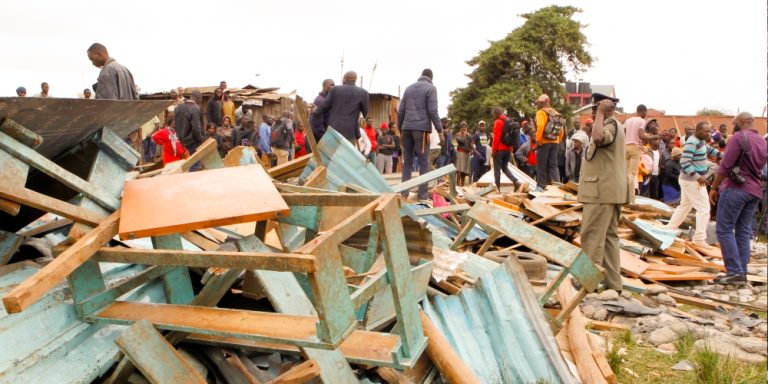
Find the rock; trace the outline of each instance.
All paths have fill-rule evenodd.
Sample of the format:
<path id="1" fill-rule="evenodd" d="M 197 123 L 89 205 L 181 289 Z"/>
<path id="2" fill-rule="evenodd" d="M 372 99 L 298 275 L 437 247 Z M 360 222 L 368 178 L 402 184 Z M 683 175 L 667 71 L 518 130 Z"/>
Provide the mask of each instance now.
<path id="1" fill-rule="evenodd" d="M 595 307 L 591 305 L 583 305 L 585 306 L 581 307 L 581 311 L 584 316 L 588 318 L 593 318 L 593 316 L 595 312 Z"/>
<path id="2" fill-rule="evenodd" d="M 590 293 L 585 296 L 585 300 L 594 300 L 598 298 L 598 294 L 596 293 Z"/>
<path id="3" fill-rule="evenodd" d="M 740 348 L 749 353 L 755 353 L 760 354 L 764 356 L 768 355 L 768 344 L 765 340 L 753 337 L 745 337 L 737 340 L 737 344 Z"/>
<path id="4" fill-rule="evenodd" d="M 693 289 L 691 290 L 691 294 L 692 294 L 697 296 L 702 294 L 703 292 L 702 290 L 698 289 Z"/>
<path id="5" fill-rule="evenodd" d="M 701 291 L 702 290 L 704 292 L 709 292 L 718 293 L 723 291 L 723 287 L 722 286 L 718 284 L 713 284 L 715 285 L 709 285 L 702 287 Z"/>
<path id="6" fill-rule="evenodd" d="M 678 334 L 673 330 L 669 327 L 663 327 L 656 330 L 651 333 L 648 340 L 651 343 L 655 346 L 658 346 L 662 344 L 670 343 L 678 339 Z"/>
<path id="7" fill-rule="evenodd" d="M 632 297 L 632 292 L 631 292 L 628 290 L 623 290 L 621 294 L 621 297 L 627 299 L 631 299 Z"/>
<path id="8" fill-rule="evenodd" d="M 594 311 L 594 313 L 592 317 L 593 320 L 601 321 L 605 321 L 607 319 L 608 315 L 608 310 L 604 308 L 599 308 Z"/>
<path id="9" fill-rule="evenodd" d="M 692 371 L 693 367 L 689 361 L 685 360 L 682 360 L 675 365 L 670 369 L 681 371 Z"/>
<path id="10" fill-rule="evenodd" d="M 732 298 L 728 295 L 720 295 L 719 299 L 724 301 L 728 301 Z"/>
<path id="11" fill-rule="evenodd" d="M 749 337 L 753 336 L 751 332 L 744 327 L 738 326 L 733 326 L 731 331 L 730 333 L 735 336 L 744 337 Z"/>
<path id="12" fill-rule="evenodd" d="M 661 293 L 656 296 L 655 295 L 655 300 L 661 304 L 674 307 L 677 303 L 672 297 L 665 293 Z"/>
<path id="13" fill-rule="evenodd" d="M 743 303 L 755 301 L 755 297 L 750 294 L 748 295 L 740 295 L 738 298 L 739 302 L 741 302 Z"/>
<path id="14" fill-rule="evenodd" d="M 730 331 L 730 327 L 724 323 L 720 322 L 717 322 L 714 326 L 714 327 L 717 331 L 724 332 L 728 332 Z"/>
<path id="15" fill-rule="evenodd" d="M 668 292 L 668 289 L 663 286 L 655 285 L 646 289 L 645 294 L 651 296 L 658 295 L 656 294 L 664 293 Z"/>
<path id="16" fill-rule="evenodd" d="M 644 296 L 640 296 L 640 303 L 646 306 L 653 308 L 657 308 L 659 307 L 659 303 L 652 298 L 648 296 L 642 295 Z"/>
<path id="17" fill-rule="evenodd" d="M 743 288 L 737 290 L 738 295 L 752 295 L 753 293 L 751 289 L 747 288 Z"/>
<path id="18" fill-rule="evenodd" d="M 753 328 L 753 332 L 764 336 L 768 335 L 768 323 L 764 322 L 760 324 L 759 324 Z"/>
<path id="19" fill-rule="evenodd" d="M 676 349 L 673 344 L 669 343 L 665 343 L 658 346 L 656 349 L 658 351 L 665 354 L 670 355 L 676 352 Z"/>
<path id="20" fill-rule="evenodd" d="M 756 353 L 751 353 L 744 350 L 735 344 L 735 340 L 733 338 L 726 335 L 719 334 L 705 339 L 697 340 L 694 345 L 699 349 L 708 348 L 722 356 L 731 356 L 738 360 L 751 363 L 756 363 L 758 364 L 766 362 L 766 356 Z"/>
<path id="21" fill-rule="evenodd" d="M 598 294 L 597 299 L 600 300 L 605 301 L 609 301 L 617 299 L 619 296 L 618 292 L 615 292 L 617 291 L 610 289 L 608 289 Z"/>

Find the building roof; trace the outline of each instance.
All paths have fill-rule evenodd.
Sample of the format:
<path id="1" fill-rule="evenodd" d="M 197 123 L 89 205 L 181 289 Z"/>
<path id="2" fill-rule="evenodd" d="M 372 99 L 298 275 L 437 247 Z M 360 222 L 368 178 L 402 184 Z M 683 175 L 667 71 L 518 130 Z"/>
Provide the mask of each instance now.
<path id="1" fill-rule="evenodd" d="M 592 92 L 593 93 L 600 93 L 611 97 L 615 97 L 616 95 L 615 90 L 615 86 L 613 85 L 597 85 L 591 84 L 593 85 L 590 85 Z"/>
<path id="2" fill-rule="evenodd" d="M 732 133 L 734 116 L 730 115 L 720 116 L 704 116 L 668 115 L 658 114 L 650 115 L 645 119 L 656 119 L 660 128 L 663 129 L 676 128 L 681 134 L 686 126 L 695 126 L 698 122 L 705 121 L 711 124 L 714 128 L 718 128 L 721 124 L 725 124 L 728 128 L 728 134 Z M 764 117 L 755 117 L 755 127 L 761 134 L 765 134 L 768 129 L 768 119 Z M 623 123 L 629 118 L 637 115 L 636 114 L 617 114 L 618 120 Z M 591 114 L 584 113 L 579 116 L 579 121 L 583 124 L 586 120 L 591 118 Z"/>

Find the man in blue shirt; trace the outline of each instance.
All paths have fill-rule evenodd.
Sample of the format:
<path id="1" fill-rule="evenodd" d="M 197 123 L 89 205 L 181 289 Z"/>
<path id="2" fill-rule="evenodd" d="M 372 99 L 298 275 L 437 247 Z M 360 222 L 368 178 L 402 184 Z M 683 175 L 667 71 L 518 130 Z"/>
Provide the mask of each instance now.
<path id="1" fill-rule="evenodd" d="M 266 116 L 264 120 L 261 124 L 258 131 L 259 138 L 258 147 L 259 155 L 264 154 L 271 155 L 271 126 L 274 122 L 274 118 L 270 116 Z"/>

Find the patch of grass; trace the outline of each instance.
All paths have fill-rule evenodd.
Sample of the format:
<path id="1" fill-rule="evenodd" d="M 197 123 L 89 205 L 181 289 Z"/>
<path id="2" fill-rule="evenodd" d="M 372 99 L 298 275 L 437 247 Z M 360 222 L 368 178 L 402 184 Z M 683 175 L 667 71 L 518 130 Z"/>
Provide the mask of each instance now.
<path id="1" fill-rule="evenodd" d="M 765 364 L 757 365 L 749 365 L 738 362 L 730 357 L 724 357 L 707 348 L 694 352 L 692 356 L 692 362 L 694 369 L 696 383 L 700 384 L 723 383 L 757 383 L 764 382 L 766 375 L 766 371 Z"/>
<path id="2" fill-rule="evenodd" d="M 622 334 L 619 340 L 620 340 L 627 349 L 634 347 L 636 343 L 633 332 L 630 330 L 625 330 Z"/>
<path id="3" fill-rule="evenodd" d="M 675 354 L 675 357 L 681 360 L 689 357 L 691 353 L 694 349 L 694 344 L 696 340 L 695 335 L 689 331 L 680 336 L 680 338 L 673 343 L 677 351 Z"/>
<path id="4" fill-rule="evenodd" d="M 606 357 L 608 362 L 611 369 L 614 373 L 619 372 L 621 367 L 623 363 L 623 359 L 619 352 L 620 347 L 618 343 L 614 343 L 608 353 Z"/>

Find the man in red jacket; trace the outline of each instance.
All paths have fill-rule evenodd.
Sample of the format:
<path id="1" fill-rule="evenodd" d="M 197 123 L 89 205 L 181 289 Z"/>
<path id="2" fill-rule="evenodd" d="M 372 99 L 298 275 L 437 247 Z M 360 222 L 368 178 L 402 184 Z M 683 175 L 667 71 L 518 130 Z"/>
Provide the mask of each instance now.
<path id="1" fill-rule="evenodd" d="M 180 140 L 177 137 L 175 129 L 175 123 L 173 117 L 169 117 L 166 122 L 166 126 L 155 132 L 151 137 L 156 144 L 163 146 L 162 157 L 163 165 L 185 158 L 186 151 Z"/>
<path id="2" fill-rule="evenodd" d="M 508 118 L 501 107 L 494 107 L 493 112 L 496 119 L 493 127 L 492 148 L 492 152 L 494 171 L 494 179 L 498 190 L 501 191 L 501 184 L 500 177 L 502 172 L 514 183 L 514 187 L 516 191 L 520 188 L 520 183 L 513 173 L 509 170 L 508 166 L 513 148 L 502 143 L 503 128 Z"/>

